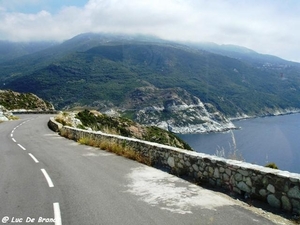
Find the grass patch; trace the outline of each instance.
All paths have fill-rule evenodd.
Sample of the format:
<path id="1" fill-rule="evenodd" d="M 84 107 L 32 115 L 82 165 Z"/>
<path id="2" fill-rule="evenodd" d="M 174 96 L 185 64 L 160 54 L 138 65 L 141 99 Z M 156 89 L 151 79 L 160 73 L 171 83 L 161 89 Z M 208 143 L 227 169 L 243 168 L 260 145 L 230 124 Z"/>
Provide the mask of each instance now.
<path id="1" fill-rule="evenodd" d="M 10 120 L 19 120 L 19 117 L 17 116 L 12 115 L 7 118 Z"/>
<path id="2" fill-rule="evenodd" d="M 60 116 L 57 116 L 55 119 L 55 121 L 63 125 L 64 126 L 72 126 L 72 124 L 66 121 L 66 119 Z"/>
<path id="3" fill-rule="evenodd" d="M 60 131 L 60 135 L 69 139 L 74 140 L 74 138 L 73 134 L 67 131 L 68 130 L 61 129 Z"/>
<path id="4" fill-rule="evenodd" d="M 101 150 L 105 150 L 127 158 L 133 160 L 137 161 L 144 164 L 151 166 L 152 165 L 150 157 L 147 157 L 143 156 L 135 151 L 124 143 L 120 144 L 113 140 L 102 139 L 100 140 L 96 140 L 89 137 L 83 137 L 78 140 L 78 143 L 86 145 L 100 148 Z"/>

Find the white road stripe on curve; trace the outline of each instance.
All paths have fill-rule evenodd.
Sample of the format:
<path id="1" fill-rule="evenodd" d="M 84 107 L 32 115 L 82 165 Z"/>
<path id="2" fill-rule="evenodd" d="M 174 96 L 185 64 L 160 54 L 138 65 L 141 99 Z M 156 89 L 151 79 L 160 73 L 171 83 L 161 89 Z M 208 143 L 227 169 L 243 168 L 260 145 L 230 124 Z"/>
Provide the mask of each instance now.
<path id="1" fill-rule="evenodd" d="M 25 151 L 26 149 L 20 144 L 18 144 L 19 147 Z"/>
<path id="2" fill-rule="evenodd" d="M 39 162 L 36 158 L 35 156 L 34 156 L 30 153 L 27 154 L 36 162 L 34 163 L 39 163 Z"/>
<path id="3" fill-rule="evenodd" d="M 45 169 L 41 169 L 41 170 L 45 177 L 48 183 L 49 187 L 54 187 L 54 185 L 49 175 L 48 174 Z"/>

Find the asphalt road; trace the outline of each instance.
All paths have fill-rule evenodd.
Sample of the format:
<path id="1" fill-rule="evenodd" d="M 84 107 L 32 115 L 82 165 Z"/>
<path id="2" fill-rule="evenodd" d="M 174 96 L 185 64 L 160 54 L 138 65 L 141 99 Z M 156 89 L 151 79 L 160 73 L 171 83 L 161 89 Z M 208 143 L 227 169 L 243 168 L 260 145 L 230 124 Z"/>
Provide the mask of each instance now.
<path id="1" fill-rule="evenodd" d="M 196 225 L 212 224 L 229 225 L 255 224 L 266 225 L 274 223 L 237 205 L 235 201 L 218 193 L 209 191 L 161 171 L 104 151 L 81 145 L 61 137 L 47 128 L 47 121 L 51 115 L 20 115 L 21 120 L 0 123 L 0 223 L 15 224 L 53 224 L 54 218 L 56 224 L 87 225 L 155 225 L 183 225 L 187 224 Z"/>

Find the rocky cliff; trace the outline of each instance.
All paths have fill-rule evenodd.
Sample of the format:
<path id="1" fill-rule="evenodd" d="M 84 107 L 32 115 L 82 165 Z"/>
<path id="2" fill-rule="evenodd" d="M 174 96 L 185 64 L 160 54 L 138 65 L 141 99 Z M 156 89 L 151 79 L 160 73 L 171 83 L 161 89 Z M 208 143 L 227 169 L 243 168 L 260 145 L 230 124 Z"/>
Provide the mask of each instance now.
<path id="1" fill-rule="evenodd" d="M 232 122 L 231 122 L 219 111 L 211 104 L 207 103 L 203 103 L 200 99 L 190 94 L 182 88 L 174 88 L 160 89 L 153 86 L 144 87 L 138 88 L 128 96 L 125 104 L 123 106 L 128 110 L 123 110 L 122 114 L 131 114 L 134 120 L 141 124 L 155 126 L 177 133 L 195 133 L 218 132 L 236 128 Z"/>

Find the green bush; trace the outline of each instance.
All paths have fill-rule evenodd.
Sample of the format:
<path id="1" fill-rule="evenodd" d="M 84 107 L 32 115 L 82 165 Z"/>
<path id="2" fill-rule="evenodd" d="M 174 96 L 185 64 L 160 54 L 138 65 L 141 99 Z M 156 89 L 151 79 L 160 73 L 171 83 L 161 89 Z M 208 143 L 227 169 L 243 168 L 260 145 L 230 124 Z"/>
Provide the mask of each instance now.
<path id="1" fill-rule="evenodd" d="M 279 169 L 277 165 L 273 162 L 269 163 L 264 166 L 270 168 L 275 169 Z"/>

